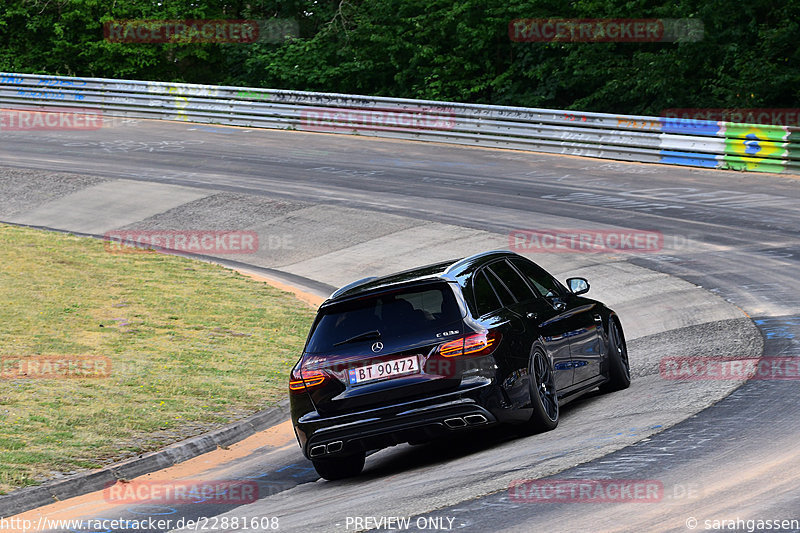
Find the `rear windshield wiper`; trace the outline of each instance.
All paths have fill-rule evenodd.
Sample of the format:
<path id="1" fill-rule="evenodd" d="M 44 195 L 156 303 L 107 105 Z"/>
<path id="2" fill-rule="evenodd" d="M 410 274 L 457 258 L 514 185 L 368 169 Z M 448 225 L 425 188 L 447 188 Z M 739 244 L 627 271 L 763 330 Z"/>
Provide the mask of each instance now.
<path id="1" fill-rule="evenodd" d="M 377 339 L 381 339 L 381 333 L 377 330 L 371 330 L 373 331 L 368 331 L 349 338 L 345 340 L 333 344 L 333 346 L 337 346 L 349 343 L 357 342 L 365 340 Z"/>

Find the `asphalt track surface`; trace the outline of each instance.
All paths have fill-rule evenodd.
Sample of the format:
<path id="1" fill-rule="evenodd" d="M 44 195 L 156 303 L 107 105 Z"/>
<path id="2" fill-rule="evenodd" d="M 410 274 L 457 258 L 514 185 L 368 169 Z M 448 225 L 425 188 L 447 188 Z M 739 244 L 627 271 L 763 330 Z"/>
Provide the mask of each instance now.
<path id="1" fill-rule="evenodd" d="M 294 246 L 270 249 L 243 261 L 289 273 L 298 284 L 317 289 L 339 285 L 373 271 L 380 273 L 475 251 L 477 246 L 506 247 L 510 231 L 523 228 L 634 228 L 663 232 L 665 249 L 646 254 L 539 254 L 532 257 L 561 276 L 577 273 L 589 277 L 594 295 L 618 309 L 630 339 L 635 382 L 629 391 L 588 398 L 567 407 L 555 432 L 521 439 L 502 428 L 423 446 L 400 446 L 371 455 L 362 477 L 335 483 L 320 481 L 298 450 L 287 424 L 276 429 L 270 444 L 205 473 L 205 479 L 256 479 L 261 499 L 249 505 L 128 506 L 87 512 L 80 516 L 114 518 L 278 517 L 281 531 L 350 531 L 358 529 L 355 518 L 409 517 L 411 531 L 430 524 L 466 531 L 677 531 L 712 530 L 715 520 L 800 519 L 798 379 L 752 380 L 740 387 L 732 381 L 675 382 L 658 375 L 658 360 L 663 356 L 800 357 L 800 291 L 797 287 L 800 227 L 798 179 L 786 176 L 702 170 L 364 138 L 137 121 L 94 132 L 7 132 L 0 139 L 0 161 L 3 166 L 48 171 L 34 176 L 25 171 L 3 185 L 0 220 L 98 234 L 119 227 L 199 227 L 190 214 L 200 212 L 204 227 L 258 227 L 261 235 L 290 239 Z M 656 480 L 664 490 L 658 501 L 610 503 L 515 501 L 507 487 L 516 480 L 549 479 Z M 112 195 L 122 190 L 128 203 L 99 208 L 96 195 Z M 717 522 L 718 529 L 748 531 L 749 525 L 742 521 L 736 529 Z"/>

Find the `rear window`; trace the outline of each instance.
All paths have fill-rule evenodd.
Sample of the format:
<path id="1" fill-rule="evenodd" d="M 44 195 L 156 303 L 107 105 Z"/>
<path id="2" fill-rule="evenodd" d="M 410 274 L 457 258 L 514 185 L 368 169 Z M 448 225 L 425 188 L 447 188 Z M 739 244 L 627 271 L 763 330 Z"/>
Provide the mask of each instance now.
<path id="1" fill-rule="evenodd" d="M 462 320 L 462 314 L 451 288 L 446 284 L 437 284 L 394 291 L 334 306 L 324 311 L 317 324 L 309 341 L 306 351 L 318 353 L 336 348 L 338 344 L 358 336 L 365 335 L 363 342 L 372 342 L 378 340 L 377 336 L 369 336 L 370 332 L 379 331 L 381 341 L 407 336 L 423 338 L 444 331 L 445 327 Z"/>

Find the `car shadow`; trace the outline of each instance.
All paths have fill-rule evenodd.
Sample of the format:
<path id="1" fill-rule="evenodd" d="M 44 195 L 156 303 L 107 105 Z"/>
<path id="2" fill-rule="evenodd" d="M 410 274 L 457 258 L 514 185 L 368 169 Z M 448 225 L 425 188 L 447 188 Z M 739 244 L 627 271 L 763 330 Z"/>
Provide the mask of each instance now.
<path id="1" fill-rule="evenodd" d="M 358 478 L 364 481 L 388 477 L 412 469 L 442 464 L 452 460 L 464 458 L 474 454 L 482 453 L 514 440 L 536 438 L 537 434 L 525 434 L 510 424 L 499 424 L 467 430 L 456 430 L 446 436 L 421 444 L 400 444 L 394 447 L 378 451 L 368 456 L 364 470 Z M 560 415 L 562 419 L 568 419 L 577 408 L 594 398 L 603 394 L 591 391 L 584 396 L 562 407 Z"/>

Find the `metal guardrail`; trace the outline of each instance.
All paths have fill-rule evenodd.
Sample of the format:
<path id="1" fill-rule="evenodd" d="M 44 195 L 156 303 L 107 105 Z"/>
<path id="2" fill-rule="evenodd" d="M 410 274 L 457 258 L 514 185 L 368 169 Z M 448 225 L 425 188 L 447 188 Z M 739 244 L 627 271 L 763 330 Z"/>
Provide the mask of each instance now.
<path id="1" fill-rule="evenodd" d="M 294 130 L 365 135 L 633 161 L 740 170 L 800 173 L 800 128 L 687 119 L 624 115 L 470 104 L 324 93 L 158 82 L 0 73 L 0 108 L 46 110 L 53 107 L 99 113 L 106 116 L 158 119 Z"/>

